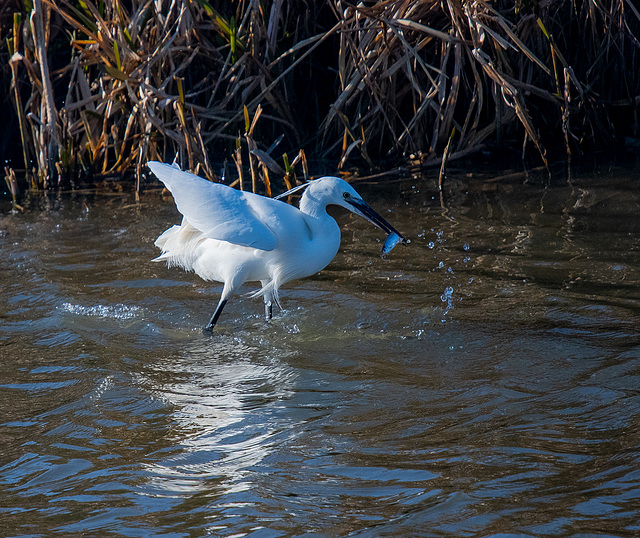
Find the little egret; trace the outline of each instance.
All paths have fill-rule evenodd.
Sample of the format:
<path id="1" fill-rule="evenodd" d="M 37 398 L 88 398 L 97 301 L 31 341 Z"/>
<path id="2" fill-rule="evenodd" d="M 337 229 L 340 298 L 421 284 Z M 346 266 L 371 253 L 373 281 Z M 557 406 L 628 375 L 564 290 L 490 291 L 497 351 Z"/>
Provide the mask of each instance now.
<path id="1" fill-rule="evenodd" d="M 324 177 L 308 182 L 299 204 L 299 209 L 284 202 L 208 181 L 191 173 L 183 171 L 176 165 L 148 162 L 150 169 L 166 186 L 173 196 L 178 209 L 183 216 L 182 223 L 171 227 L 159 236 L 155 243 L 163 253 L 153 261 L 166 261 L 169 266 L 177 266 L 193 271 L 205 280 L 222 282 L 224 286 L 219 302 L 205 330 L 212 330 L 230 296 L 247 281 L 259 281 L 263 287 L 253 295 L 264 297 L 266 319 L 271 319 L 273 301 L 278 302 L 278 288 L 288 281 L 312 275 L 326 267 L 337 253 L 340 242 L 340 230 L 336 220 L 325 211 L 328 205 L 339 205 L 365 218 L 391 236 L 393 244 L 407 242 L 394 228 L 365 203 L 359 194 L 344 180 L 334 177 Z M 391 250 L 392 246 L 385 242 L 385 251 Z"/>

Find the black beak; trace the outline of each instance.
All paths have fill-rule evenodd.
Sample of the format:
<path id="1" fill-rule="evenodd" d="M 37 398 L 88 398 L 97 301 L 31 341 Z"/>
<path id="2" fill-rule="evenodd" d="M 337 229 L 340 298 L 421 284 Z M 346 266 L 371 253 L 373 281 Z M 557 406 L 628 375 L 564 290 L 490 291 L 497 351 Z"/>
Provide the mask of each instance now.
<path id="1" fill-rule="evenodd" d="M 402 243 L 407 243 L 406 239 L 392 226 L 369 206 L 364 201 L 349 199 L 348 203 L 352 205 L 357 211 L 360 214 L 376 226 L 383 230 L 388 235 L 392 233 L 400 237 Z"/>

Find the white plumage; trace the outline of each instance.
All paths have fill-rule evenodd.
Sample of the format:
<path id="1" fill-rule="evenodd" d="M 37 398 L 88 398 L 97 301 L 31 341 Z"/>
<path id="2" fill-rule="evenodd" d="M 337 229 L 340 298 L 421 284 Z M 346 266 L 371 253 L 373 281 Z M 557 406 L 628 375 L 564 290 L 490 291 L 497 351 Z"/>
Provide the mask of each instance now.
<path id="1" fill-rule="evenodd" d="M 366 218 L 389 234 L 395 233 L 405 242 L 397 231 L 369 207 L 349 184 L 339 178 L 325 177 L 310 182 L 302 196 L 299 209 L 281 201 L 233 189 L 224 185 L 211 182 L 171 165 L 155 162 L 148 162 L 150 169 L 166 186 L 173 196 L 178 209 L 183 216 L 182 223 L 167 230 L 154 242 L 163 252 L 155 261 L 165 261 L 171 266 L 177 266 L 193 271 L 205 280 L 223 282 L 224 286 L 218 305 L 206 329 L 212 329 L 229 297 L 246 281 L 260 281 L 263 287 L 255 294 L 264 296 L 267 317 L 271 317 L 271 302 L 278 301 L 278 288 L 288 281 L 317 273 L 329 264 L 336 254 L 340 243 L 340 228 L 326 210 L 327 205 L 333 204 L 342 206 Z"/>

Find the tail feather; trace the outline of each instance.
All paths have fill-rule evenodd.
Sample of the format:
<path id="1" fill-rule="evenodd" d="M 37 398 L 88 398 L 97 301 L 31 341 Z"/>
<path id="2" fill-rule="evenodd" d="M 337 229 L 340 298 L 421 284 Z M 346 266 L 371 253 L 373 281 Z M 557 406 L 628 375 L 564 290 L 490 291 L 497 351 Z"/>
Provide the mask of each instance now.
<path id="1" fill-rule="evenodd" d="M 279 282 L 275 279 L 270 281 L 260 289 L 253 292 L 248 295 L 252 298 L 261 297 L 266 296 L 275 303 L 281 310 L 282 307 L 279 301 Z"/>
<path id="2" fill-rule="evenodd" d="M 195 250 L 199 243 L 204 237 L 202 233 L 191 225 L 184 219 L 181 225 L 175 225 L 168 229 L 157 238 L 154 244 L 163 251 L 162 253 L 151 261 L 159 262 L 166 261 L 169 266 L 179 266 L 189 270 L 193 270 L 196 254 Z"/>
<path id="3" fill-rule="evenodd" d="M 171 255 L 167 252 L 163 252 L 163 253 L 150 261 L 155 262 L 160 262 L 167 261 L 170 259 Z"/>

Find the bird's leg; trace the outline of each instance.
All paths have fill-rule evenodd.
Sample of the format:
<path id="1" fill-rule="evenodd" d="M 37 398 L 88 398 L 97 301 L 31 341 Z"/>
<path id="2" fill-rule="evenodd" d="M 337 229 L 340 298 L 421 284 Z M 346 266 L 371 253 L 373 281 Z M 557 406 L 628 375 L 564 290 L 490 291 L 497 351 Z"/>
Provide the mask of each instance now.
<path id="1" fill-rule="evenodd" d="M 223 299 L 221 298 L 207 326 L 202 330 L 206 333 L 211 333 L 224 307 L 227 302 L 227 299 Z"/>

